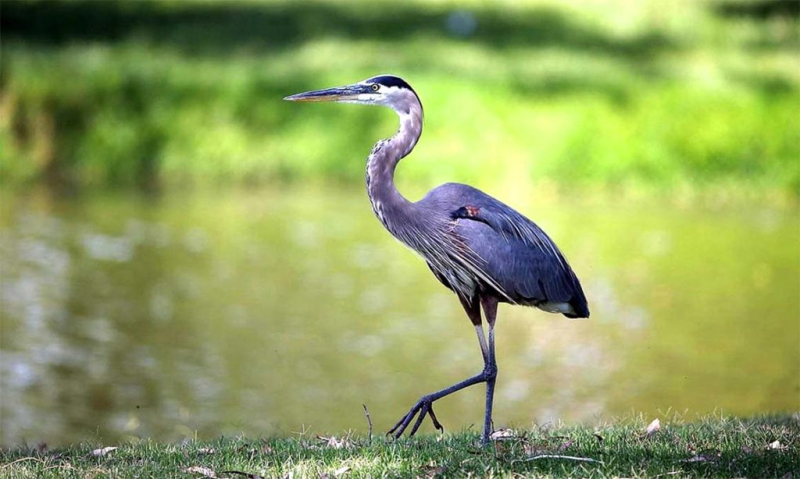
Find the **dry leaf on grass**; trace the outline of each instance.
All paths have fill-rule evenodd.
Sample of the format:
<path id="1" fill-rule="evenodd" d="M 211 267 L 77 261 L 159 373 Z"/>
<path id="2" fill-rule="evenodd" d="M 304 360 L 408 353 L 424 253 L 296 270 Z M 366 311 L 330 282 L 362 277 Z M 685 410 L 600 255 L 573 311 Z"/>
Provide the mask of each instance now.
<path id="1" fill-rule="evenodd" d="M 325 446 L 335 449 L 349 448 L 352 444 L 347 438 L 339 439 L 333 436 L 331 437 L 317 436 L 317 439 L 325 443 Z"/>
<path id="2" fill-rule="evenodd" d="M 689 463 L 709 462 L 711 460 L 705 456 L 699 455 L 696 456 L 694 456 L 691 458 L 680 461 L 680 462 Z"/>
<path id="3" fill-rule="evenodd" d="M 350 471 L 350 467 L 349 466 L 345 466 L 338 469 L 331 474 L 333 475 L 327 474 L 329 473 L 324 473 L 319 476 L 318 479 L 331 479 L 331 477 L 338 477 Z"/>
<path id="4" fill-rule="evenodd" d="M 500 429 L 495 431 L 490 435 L 490 439 L 495 441 L 500 440 L 508 439 L 516 437 L 515 432 L 511 429 L 503 428 L 505 429 Z"/>
<path id="5" fill-rule="evenodd" d="M 211 448 L 199 448 L 197 451 L 198 454 L 213 454 L 215 453 L 215 449 Z"/>
<path id="6" fill-rule="evenodd" d="M 96 449 L 91 452 L 92 457 L 93 456 L 104 456 L 113 451 L 117 449 L 117 447 L 106 447 L 102 448 Z"/>
<path id="7" fill-rule="evenodd" d="M 422 472 L 421 476 L 427 478 L 432 478 L 437 476 L 445 472 L 445 466 L 437 466 L 435 462 L 431 461 L 430 463 L 422 468 Z"/>
<path id="8" fill-rule="evenodd" d="M 334 477 L 338 477 L 350 471 L 351 468 L 349 466 L 345 466 L 338 469 L 333 473 Z"/>
<path id="9" fill-rule="evenodd" d="M 647 426 L 646 433 L 649 437 L 650 436 L 660 431 L 661 427 L 659 418 L 656 418 Z"/>
<path id="10" fill-rule="evenodd" d="M 769 443 L 766 447 L 767 450 L 781 450 L 788 449 L 788 446 L 782 445 L 779 440 L 775 440 L 774 442 Z"/>
<path id="11" fill-rule="evenodd" d="M 215 471 L 209 468 L 198 466 L 193 466 L 183 469 L 183 472 L 193 474 L 198 474 L 202 475 L 202 477 L 206 478 L 215 479 L 218 477 L 215 472 Z"/>

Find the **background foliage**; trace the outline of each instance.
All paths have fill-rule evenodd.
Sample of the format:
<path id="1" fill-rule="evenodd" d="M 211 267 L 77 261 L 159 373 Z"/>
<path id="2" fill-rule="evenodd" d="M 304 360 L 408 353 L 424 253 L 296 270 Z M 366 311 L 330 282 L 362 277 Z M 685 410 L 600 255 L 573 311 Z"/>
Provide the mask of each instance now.
<path id="1" fill-rule="evenodd" d="M 622 185 L 672 187 L 713 185 L 776 192 L 796 198 L 800 191 L 800 34 L 797 2 L 633 1 L 579 2 L 378 1 L 133 2 L 73 0 L 2 2 L 0 176 L 5 185 L 25 185 L 39 180 L 83 186 L 133 185 L 160 186 L 215 183 L 251 184 L 276 180 L 311 179 L 362 181 L 364 158 L 374 140 L 392 134 L 396 121 L 388 111 L 337 105 L 310 107 L 285 103 L 280 98 L 295 92 L 351 82 L 388 71 L 406 78 L 421 95 L 427 114 L 423 142 L 402 169 L 402 181 L 429 184 L 450 180 L 509 187 L 545 180 L 564 187 Z"/>
<path id="2" fill-rule="evenodd" d="M 445 473 L 505 474 L 779 476 L 797 468 L 800 373 L 800 241 L 800 2 L 760 0 L 408 0 L 222 1 L 0 0 L 0 443 L 4 444 L 128 443 L 107 457 L 90 456 L 85 444 L 56 451 L 0 448 L 0 478 L 98 472 L 125 476 L 133 468 L 179 474 L 187 465 L 320 476 L 346 466 L 362 476 L 419 474 L 444 447 L 458 450 L 452 462 L 435 464 Z M 244 439 L 218 439 L 207 463 L 198 463 L 191 449 L 147 441 L 191 441 L 241 433 L 287 435 L 311 425 L 324 434 L 366 427 L 361 404 L 370 404 L 377 431 L 391 425 L 422 392 L 435 390 L 481 367 L 474 337 L 456 300 L 377 224 L 363 193 L 364 160 L 373 142 L 394 132 L 397 119 L 386 110 L 354 106 L 289 104 L 281 99 L 291 93 L 357 81 L 379 73 L 397 73 L 414 85 L 427 109 L 424 139 L 399 169 L 400 189 L 412 198 L 446 180 L 473 183 L 537 221 L 563 248 L 590 298 L 592 321 L 573 322 L 515 307 L 502 311 L 502 378 L 495 413 L 496 428 L 517 423 L 523 432 L 506 457 L 471 459 L 472 432 L 424 439 L 405 457 L 396 456 L 398 445 L 376 440 L 376 448 L 346 450 L 308 448 L 305 438 L 260 441 L 277 454 L 244 455 Z M 651 416 L 673 408 L 687 414 L 782 415 L 752 420 L 712 418 L 650 438 L 616 420 L 599 443 L 590 424 L 629 412 Z M 484 392 L 476 388 L 437 406 L 438 417 L 453 431 L 482 417 Z M 608 461 L 604 467 L 524 460 L 543 441 L 549 452 L 588 455 Z M 583 423 L 555 429 L 552 435 L 530 424 Z"/>

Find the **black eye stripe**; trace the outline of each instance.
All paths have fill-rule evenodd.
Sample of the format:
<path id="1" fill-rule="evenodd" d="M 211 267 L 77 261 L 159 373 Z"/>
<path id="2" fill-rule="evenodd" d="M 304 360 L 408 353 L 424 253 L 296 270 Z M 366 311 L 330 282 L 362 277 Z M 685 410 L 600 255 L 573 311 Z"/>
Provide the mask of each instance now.
<path id="1" fill-rule="evenodd" d="M 402 79 L 398 77 L 389 75 L 383 75 L 370 78 L 371 79 L 366 80 L 366 83 L 371 84 L 376 84 L 381 86 L 390 87 L 396 87 L 402 89 L 406 89 L 414 92 L 413 88 L 407 83 Z"/>
<path id="2" fill-rule="evenodd" d="M 374 77 L 368 80 L 369 83 L 378 84 L 389 87 L 394 87 L 403 88 L 411 90 L 412 88 L 405 81 L 398 77 L 389 75 L 380 76 Z"/>

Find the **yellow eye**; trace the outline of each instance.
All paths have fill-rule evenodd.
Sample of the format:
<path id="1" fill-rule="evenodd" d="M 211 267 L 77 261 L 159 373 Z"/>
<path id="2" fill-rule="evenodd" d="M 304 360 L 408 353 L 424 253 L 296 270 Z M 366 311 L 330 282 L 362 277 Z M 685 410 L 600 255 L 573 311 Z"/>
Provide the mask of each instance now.
<path id="1" fill-rule="evenodd" d="M 380 86 L 377 84 L 371 84 L 373 85 L 371 87 L 373 91 L 377 92 L 379 90 Z"/>

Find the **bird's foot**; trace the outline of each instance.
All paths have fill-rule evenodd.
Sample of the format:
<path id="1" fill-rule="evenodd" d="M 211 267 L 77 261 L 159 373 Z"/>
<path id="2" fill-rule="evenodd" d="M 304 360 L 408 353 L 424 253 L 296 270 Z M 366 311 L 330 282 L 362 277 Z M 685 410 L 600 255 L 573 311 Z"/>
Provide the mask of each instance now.
<path id="1" fill-rule="evenodd" d="M 413 436 L 417 431 L 421 425 L 426 415 L 429 415 L 435 428 L 443 433 L 444 429 L 437 419 L 432 407 L 434 400 L 427 396 L 424 396 L 411 408 L 409 412 L 388 431 L 386 435 L 393 435 L 396 439 L 402 436 L 402 435 L 413 419 L 418 415 L 417 419 L 408 436 Z"/>

